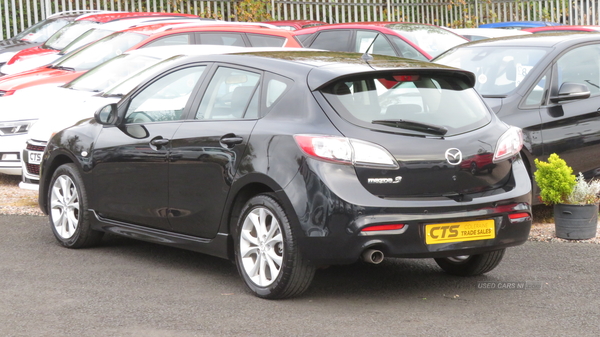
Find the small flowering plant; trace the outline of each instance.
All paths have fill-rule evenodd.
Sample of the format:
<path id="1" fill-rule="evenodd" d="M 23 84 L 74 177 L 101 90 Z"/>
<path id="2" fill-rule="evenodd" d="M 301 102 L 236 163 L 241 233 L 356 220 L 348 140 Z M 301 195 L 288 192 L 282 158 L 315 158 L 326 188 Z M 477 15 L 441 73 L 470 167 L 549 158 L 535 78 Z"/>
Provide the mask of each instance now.
<path id="1" fill-rule="evenodd" d="M 588 182 L 585 180 L 583 174 L 579 173 L 577 177 L 576 183 L 572 191 L 567 198 L 567 204 L 597 204 L 600 200 L 599 196 L 600 190 L 600 180 L 592 180 Z"/>
<path id="2" fill-rule="evenodd" d="M 572 168 L 562 159 L 556 154 L 551 154 L 546 163 L 535 158 L 535 163 L 537 170 L 534 174 L 535 181 L 540 189 L 540 195 L 541 201 L 547 205 L 560 204 L 572 204 L 576 205 L 597 204 L 600 200 L 599 196 L 600 190 L 600 181 L 596 180 L 586 181 L 581 173 L 576 177 L 573 173 Z"/>

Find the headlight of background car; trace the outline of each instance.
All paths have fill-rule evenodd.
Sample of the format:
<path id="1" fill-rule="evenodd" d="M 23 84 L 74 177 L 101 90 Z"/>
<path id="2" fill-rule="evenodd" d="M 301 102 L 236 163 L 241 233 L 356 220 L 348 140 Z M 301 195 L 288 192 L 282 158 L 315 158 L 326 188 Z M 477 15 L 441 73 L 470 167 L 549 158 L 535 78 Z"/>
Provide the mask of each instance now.
<path id="1" fill-rule="evenodd" d="M 0 122 L 0 135 L 2 136 L 13 135 L 24 134 L 28 132 L 30 128 L 37 120 L 37 119 L 33 120 L 12 121 L 8 122 Z"/>

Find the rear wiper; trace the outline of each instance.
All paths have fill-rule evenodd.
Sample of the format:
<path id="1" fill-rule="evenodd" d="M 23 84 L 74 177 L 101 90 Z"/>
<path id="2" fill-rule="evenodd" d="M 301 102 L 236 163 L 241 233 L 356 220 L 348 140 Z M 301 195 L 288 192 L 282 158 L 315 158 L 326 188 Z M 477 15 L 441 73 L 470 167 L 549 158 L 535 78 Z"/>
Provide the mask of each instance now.
<path id="1" fill-rule="evenodd" d="M 396 119 L 389 119 L 387 120 L 373 120 L 372 123 L 377 124 L 393 127 L 418 131 L 421 131 L 437 135 L 444 135 L 449 131 L 444 127 L 418 122 L 408 120 Z"/>

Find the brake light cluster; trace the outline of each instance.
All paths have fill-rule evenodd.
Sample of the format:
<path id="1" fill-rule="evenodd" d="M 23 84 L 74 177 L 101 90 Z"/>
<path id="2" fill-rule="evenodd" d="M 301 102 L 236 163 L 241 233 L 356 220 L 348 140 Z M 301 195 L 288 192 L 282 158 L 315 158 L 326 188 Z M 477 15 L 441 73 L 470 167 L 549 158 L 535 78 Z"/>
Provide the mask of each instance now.
<path id="1" fill-rule="evenodd" d="M 294 139 L 303 152 L 310 156 L 318 159 L 342 164 L 362 166 L 367 166 L 390 169 L 397 169 L 399 166 L 393 156 L 384 148 L 379 145 L 373 143 L 355 139 L 335 136 L 317 135 L 294 135 Z"/>
<path id="2" fill-rule="evenodd" d="M 493 159 L 493 163 L 501 161 L 516 155 L 519 153 L 523 146 L 523 136 L 522 131 L 520 128 L 512 126 L 500 137 L 497 143 L 496 148 Z"/>

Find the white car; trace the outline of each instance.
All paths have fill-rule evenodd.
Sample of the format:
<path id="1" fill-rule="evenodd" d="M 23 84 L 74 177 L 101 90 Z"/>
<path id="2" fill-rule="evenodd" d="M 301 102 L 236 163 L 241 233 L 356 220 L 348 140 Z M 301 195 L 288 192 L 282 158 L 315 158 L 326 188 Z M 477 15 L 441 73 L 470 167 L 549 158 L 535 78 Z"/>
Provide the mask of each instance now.
<path id="1" fill-rule="evenodd" d="M 215 21 L 201 21 L 198 19 L 175 17 L 147 17 L 139 18 L 134 17 L 92 26 L 94 28 L 81 32 L 77 32 L 70 43 L 63 48 L 58 53 L 42 54 L 31 57 L 15 59 L 11 59 L 4 65 L 0 68 L 0 72 L 6 75 L 10 75 L 37 68 L 51 63 L 57 60 L 63 56 L 84 46 L 107 36 L 115 32 L 138 26 L 150 25 L 166 21 L 173 22 L 173 24 L 184 23 L 209 24 Z"/>
<path id="2" fill-rule="evenodd" d="M 57 118 L 67 122 L 67 118 L 73 111 L 78 112 L 79 104 L 94 96 L 104 92 L 135 74 L 161 61 L 176 55 L 185 54 L 220 53 L 244 48 L 241 47 L 195 45 L 182 45 L 165 47 L 152 47 L 128 52 L 112 59 L 102 64 L 69 83 L 62 86 L 57 86 L 52 84 L 36 86 L 17 91 L 14 95 L 5 97 L 0 102 L 0 173 L 14 175 L 22 175 L 21 153 L 29 137 L 28 132 L 39 119 L 45 117 L 55 119 L 56 114 L 65 116 Z M 91 118 L 93 111 L 87 113 Z M 51 123 L 46 120 L 42 125 Z M 63 128 L 72 124 L 69 118 L 70 124 L 66 124 Z"/>
<path id="3" fill-rule="evenodd" d="M 291 48 L 260 48 L 213 45 L 180 45 L 176 46 L 150 47 L 128 52 L 105 63 L 91 70 L 77 79 L 53 90 L 54 98 L 48 103 L 40 102 L 38 106 L 44 105 L 46 110 L 30 128 L 25 144 L 21 144 L 22 154 L 22 181 L 19 186 L 25 189 L 37 190 L 39 181 L 39 171 L 42 155 L 49 140 L 54 134 L 83 120 L 92 118 L 97 109 L 120 100 L 123 96 L 133 89 L 146 78 L 163 69 L 185 55 L 218 54 L 253 51 L 268 51 L 295 50 Z M 155 101 L 154 109 L 160 109 L 159 101 Z M 155 62 L 149 62 L 149 58 L 155 58 Z M 134 75 L 131 67 L 137 67 Z M 68 99 L 69 105 L 61 104 Z M 128 72 L 130 75 L 124 75 L 120 72 Z M 99 86 L 106 89 L 97 89 Z M 143 67 L 139 65 L 146 62 Z"/>

